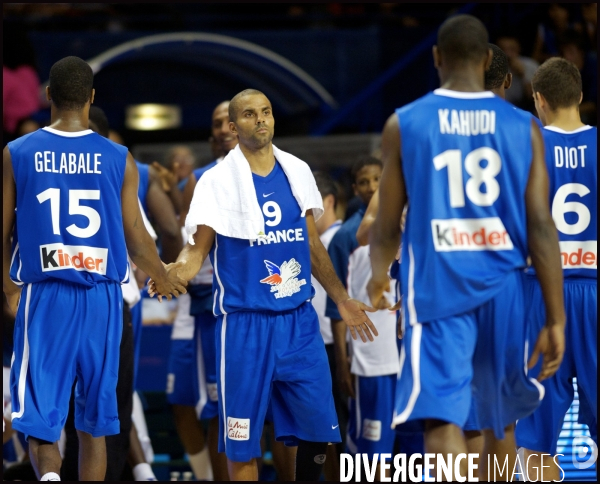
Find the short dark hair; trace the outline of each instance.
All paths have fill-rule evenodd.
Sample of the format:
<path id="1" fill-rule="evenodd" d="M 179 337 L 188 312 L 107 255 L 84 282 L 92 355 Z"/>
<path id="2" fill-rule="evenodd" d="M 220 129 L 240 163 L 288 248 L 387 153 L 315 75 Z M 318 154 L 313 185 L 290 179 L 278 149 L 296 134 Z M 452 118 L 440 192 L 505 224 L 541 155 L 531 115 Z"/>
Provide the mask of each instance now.
<path id="1" fill-rule="evenodd" d="M 488 45 L 493 54 L 491 63 L 489 68 L 485 73 L 485 89 L 488 90 L 495 89 L 501 87 L 509 71 L 509 64 L 507 55 L 497 46 L 495 44 L 489 43 Z"/>
<path id="2" fill-rule="evenodd" d="M 384 168 L 381 160 L 375 157 L 371 156 L 363 156 L 358 159 L 353 165 L 351 169 L 351 175 L 352 183 L 356 183 L 356 178 L 360 170 L 366 166 L 375 165 Z"/>
<path id="3" fill-rule="evenodd" d="M 557 57 L 552 57 L 544 62 L 537 70 L 532 79 L 533 92 L 539 92 L 546 100 L 552 110 L 570 107 L 574 105 L 578 105 L 581 97 L 582 89 L 582 85 L 581 74 L 575 65 L 571 62 L 563 58 Z"/>
<path id="4" fill-rule="evenodd" d="M 93 86 L 93 72 L 90 66 L 86 62 L 79 58 L 74 56 L 70 56 L 62 59 L 55 63 L 50 70 L 49 83 L 50 96 L 56 107 L 62 110 L 80 110 L 90 99 Z"/>
<path id="5" fill-rule="evenodd" d="M 313 173 L 313 174 L 319 191 L 323 199 L 324 198 L 329 195 L 334 195 L 334 208 L 337 206 L 338 200 L 340 197 L 340 190 L 339 186 L 331 176 L 327 173 L 323 171 L 317 171 Z"/>
<path id="6" fill-rule="evenodd" d="M 470 15 L 461 14 L 452 17 L 446 20 L 441 26 L 438 31 L 437 40 L 437 48 L 441 55 L 450 62 L 463 61 L 471 62 L 480 60 L 487 55 L 488 49 L 488 33 L 483 23 L 475 17 Z"/>
<path id="7" fill-rule="evenodd" d="M 246 89 L 240 92 L 233 97 L 229 103 L 228 112 L 230 121 L 234 122 L 237 118 L 237 113 L 240 106 L 239 106 L 241 98 L 250 95 L 262 95 L 266 97 L 264 93 L 258 90 L 249 88 L 251 89 Z"/>
<path id="8" fill-rule="evenodd" d="M 92 105 L 89 112 L 89 121 L 94 125 L 90 124 L 90 129 L 96 132 L 102 136 L 108 138 L 110 129 L 108 120 L 105 113 L 102 109 L 96 106 Z"/>

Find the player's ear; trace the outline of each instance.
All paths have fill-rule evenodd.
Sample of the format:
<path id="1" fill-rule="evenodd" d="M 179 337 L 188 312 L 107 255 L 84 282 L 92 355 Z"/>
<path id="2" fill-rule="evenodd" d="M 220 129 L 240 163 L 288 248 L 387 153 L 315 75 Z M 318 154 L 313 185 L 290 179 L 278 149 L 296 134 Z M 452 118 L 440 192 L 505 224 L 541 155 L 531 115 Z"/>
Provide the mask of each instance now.
<path id="1" fill-rule="evenodd" d="M 488 52 L 485 64 L 485 69 L 484 69 L 486 72 L 489 68 L 491 64 L 493 56 L 493 51 L 489 48 L 488 47 Z"/>
<path id="2" fill-rule="evenodd" d="M 237 130 L 234 122 L 230 121 L 229 124 L 229 128 L 232 134 L 237 135 Z"/>
<path id="3" fill-rule="evenodd" d="M 579 104 L 581 104 L 583 97 L 583 93 L 581 93 L 580 96 Z"/>
<path id="4" fill-rule="evenodd" d="M 434 66 L 436 69 L 440 68 L 441 64 L 441 60 L 439 54 L 439 52 L 436 44 L 432 48 L 432 52 L 434 64 Z"/>
<path id="5" fill-rule="evenodd" d="M 90 104 L 93 104 L 94 99 L 95 95 L 95 89 L 92 89 L 91 95 L 90 98 Z"/>
<path id="6" fill-rule="evenodd" d="M 508 72 L 505 78 L 504 84 L 504 88 L 505 90 L 510 88 L 512 84 L 512 73 Z"/>
<path id="7" fill-rule="evenodd" d="M 51 98 L 49 86 L 46 86 L 45 90 L 46 96 L 47 101 L 51 101 L 52 100 Z"/>

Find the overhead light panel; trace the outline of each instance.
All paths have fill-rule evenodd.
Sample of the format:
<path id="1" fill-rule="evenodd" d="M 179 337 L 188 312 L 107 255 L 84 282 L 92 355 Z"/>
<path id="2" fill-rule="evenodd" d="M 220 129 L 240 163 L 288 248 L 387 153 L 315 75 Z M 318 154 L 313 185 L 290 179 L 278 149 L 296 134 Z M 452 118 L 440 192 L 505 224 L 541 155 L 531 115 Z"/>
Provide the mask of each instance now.
<path id="1" fill-rule="evenodd" d="M 141 104 L 137 105 L 128 106 L 126 110 L 126 120 L 125 124 L 128 129 L 149 131 L 156 130 L 173 129 L 181 126 L 181 111 L 180 107 L 176 105 L 156 104 Z"/>

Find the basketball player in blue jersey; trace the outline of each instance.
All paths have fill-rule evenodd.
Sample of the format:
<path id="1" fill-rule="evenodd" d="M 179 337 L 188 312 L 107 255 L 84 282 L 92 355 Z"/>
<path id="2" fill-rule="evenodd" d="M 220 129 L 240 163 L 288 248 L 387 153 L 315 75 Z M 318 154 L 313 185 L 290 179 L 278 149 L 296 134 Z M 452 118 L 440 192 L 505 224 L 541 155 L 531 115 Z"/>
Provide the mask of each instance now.
<path id="1" fill-rule="evenodd" d="M 51 125 L 9 143 L 3 153 L 3 288 L 11 309 L 16 312 L 13 364 L 11 372 L 12 426 L 28 436 L 30 457 L 40 480 L 59 480 L 61 461 L 57 443 L 68 412 L 69 397 L 73 382 L 77 378 L 75 423 L 80 441 L 80 480 L 104 480 L 106 467 L 105 435 L 116 435 L 119 431 L 115 390 L 117 381 L 122 320 L 122 297 L 120 284 L 128 279 L 127 251 L 138 266 L 159 279 L 164 295 L 184 293 L 185 289 L 172 270 L 165 270 L 152 240 L 143 225 L 137 197 L 137 170 L 132 157 L 126 150 L 88 129 L 88 112 L 94 96 L 92 71 L 89 65 L 77 57 L 66 57 L 51 67 L 47 98 L 51 103 Z M 11 251 L 13 228 L 16 245 Z"/>
<path id="2" fill-rule="evenodd" d="M 492 53 L 492 59 L 490 65 L 485 72 L 484 85 L 485 89 L 492 92 L 504 100 L 506 95 L 506 90 L 510 88 L 512 84 L 512 74 L 509 69 L 509 61 L 507 56 L 496 44 L 489 43 L 488 45 Z M 534 120 L 540 129 L 543 127 L 539 119 L 530 113 L 532 119 Z M 514 109 L 527 113 L 519 108 L 514 107 Z"/>
<path id="3" fill-rule="evenodd" d="M 455 455 L 468 452 L 462 430 L 473 402 L 485 441 L 484 454 L 480 460 L 480 478 L 488 479 L 487 456 L 494 454 L 500 463 L 508 461 L 508 479 L 516 463 L 514 422 L 534 411 L 543 395 L 543 387 L 526 375 L 527 337 L 521 274 L 529 252 L 540 280 L 548 318 L 535 343 L 532 364 L 542 352 L 545 360 L 538 379 L 548 378 L 558 370 L 563 357 L 565 320 L 558 240 L 547 202 L 548 180 L 539 128 L 531 118 L 484 89 L 484 73 L 491 60 L 487 31 L 481 22 L 470 15 L 458 15 L 443 22 L 432 54 L 443 87 L 396 111 L 386 122 L 382 141 L 383 171 L 378 214 L 370 235 L 373 275 L 368 287 L 372 303 L 378 307 L 388 306 L 382 295 L 389 285 L 387 272 L 400 244 L 400 220 L 405 204 L 408 208 L 402 240 L 401 286 L 405 327 L 401 359 L 403 363 L 400 380 L 409 385 L 397 385 L 394 425 L 414 420 L 424 423 L 426 452 Z M 466 476 L 467 464 L 461 461 L 460 474 Z"/>
<path id="4" fill-rule="evenodd" d="M 364 341 L 378 333 L 364 312 L 373 309 L 350 298 L 336 275 L 316 229 L 313 210 L 321 211 L 322 202 L 309 168 L 300 160 L 273 147 L 274 120 L 270 102 L 262 92 L 246 89 L 234 97 L 229 104 L 230 129 L 240 144 L 217 166 L 207 172 L 198 183 L 185 226 L 194 243 L 185 246 L 176 263 L 180 277 L 187 281 L 195 275 L 210 251 L 215 274 L 213 282 L 217 330 L 217 348 L 220 425 L 219 450 L 227 453 L 230 479 L 235 480 L 258 480 L 256 458 L 261 456 L 260 441 L 267 405 L 271 399 L 276 439 L 298 447 L 296 465 L 296 480 L 318 480 L 325 457 L 327 443 L 341 441 L 331 390 L 331 380 L 317 316 L 310 302 L 313 292 L 309 281 L 311 272 L 338 305 L 341 316 L 350 327 L 353 338 L 358 333 Z M 267 233 L 252 232 L 254 238 L 248 239 L 221 235 L 210 226 L 192 222 L 213 213 L 203 214 L 195 199 L 203 200 L 209 190 L 216 194 L 229 188 L 245 190 L 243 183 L 254 183 L 246 203 L 255 203 Z M 230 170 L 240 172 L 238 181 L 219 177 Z M 289 179 L 283 167 L 297 175 L 299 179 Z M 240 227 L 242 222 L 231 225 L 230 233 Z M 224 204 L 233 201 L 220 199 L 213 202 Z M 300 191 L 293 194 L 291 185 Z M 219 226 L 219 231 L 226 231 L 227 227 Z M 237 214 L 239 206 L 232 208 Z"/>
<path id="5" fill-rule="evenodd" d="M 578 109 L 582 98 L 582 83 L 580 73 L 575 65 L 563 58 L 551 58 L 539 67 L 532 80 L 535 106 L 545 127 L 542 131 L 546 148 L 546 164 L 550 178 L 550 195 L 548 199 L 559 236 L 561 257 L 564 276 L 564 294 L 568 323 L 566 333 L 566 348 L 564 361 L 556 374 L 543 382 L 546 394 L 539 408 L 529 417 L 519 420 L 516 434 L 518 446 L 528 449 L 525 456 L 530 468 L 537 468 L 530 476 L 539 475 L 541 480 L 542 463 L 545 469 L 543 480 L 561 480 L 560 471 L 551 458 L 556 455 L 558 440 L 564 417 L 574 398 L 573 377 L 577 378 L 580 405 L 579 422 L 587 425 L 597 445 L 597 199 L 597 128 L 583 124 Z M 541 289 L 536 277 L 541 275 L 528 268 L 526 282 L 531 335 L 543 328 L 545 317 Z M 537 374 L 537 366 L 531 373 Z M 549 454 L 542 460 L 542 454 Z"/>

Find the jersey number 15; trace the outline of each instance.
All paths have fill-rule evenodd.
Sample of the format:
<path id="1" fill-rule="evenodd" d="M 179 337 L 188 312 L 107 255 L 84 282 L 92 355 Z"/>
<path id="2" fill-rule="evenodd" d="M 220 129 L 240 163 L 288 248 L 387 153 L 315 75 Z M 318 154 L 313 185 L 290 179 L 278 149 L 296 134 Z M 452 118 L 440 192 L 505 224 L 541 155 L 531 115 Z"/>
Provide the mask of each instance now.
<path id="1" fill-rule="evenodd" d="M 99 230 L 101 223 L 100 214 L 93 208 L 79 204 L 80 200 L 100 200 L 100 190 L 69 190 L 69 215 L 81 215 L 85 217 L 89 220 L 88 226 L 84 228 L 79 227 L 74 224 L 66 227 L 67 232 L 76 237 L 83 238 L 89 238 L 96 234 Z M 40 204 L 50 200 L 50 205 L 53 233 L 60 236 L 60 189 L 56 188 L 50 188 L 36 195 Z"/>

